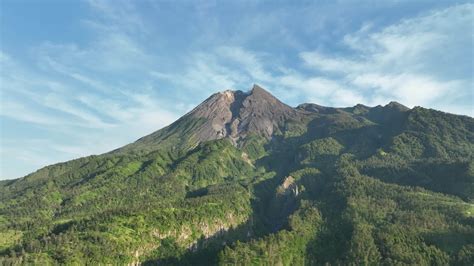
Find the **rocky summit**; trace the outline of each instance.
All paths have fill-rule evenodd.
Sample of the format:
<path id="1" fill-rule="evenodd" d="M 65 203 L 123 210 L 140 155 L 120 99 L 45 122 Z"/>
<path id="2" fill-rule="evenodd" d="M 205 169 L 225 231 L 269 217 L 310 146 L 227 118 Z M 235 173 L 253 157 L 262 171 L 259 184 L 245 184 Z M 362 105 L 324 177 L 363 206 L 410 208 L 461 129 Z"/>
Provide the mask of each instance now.
<path id="1" fill-rule="evenodd" d="M 94 155 L 48 166 L 19 179 L 0 181 L 0 264 L 5 265 L 270 265 L 474 265 L 474 118 L 420 107 L 409 108 L 395 102 L 373 107 L 360 104 L 344 108 L 326 107 L 310 102 L 291 108 L 260 87 L 255 85 L 247 92 L 229 90 L 214 94 L 174 123 L 123 147 L 101 155 Z"/>
<path id="2" fill-rule="evenodd" d="M 239 143 L 249 135 L 254 134 L 269 139 L 273 136 L 274 131 L 280 132 L 284 126 L 286 121 L 300 119 L 303 114 L 300 110 L 291 107 L 283 103 L 258 85 L 254 85 L 250 91 L 246 92 L 229 90 L 216 93 L 212 95 L 202 103 L 171 125 L 163 130 L 158 131 L 139 140 L 137 144 L 152 142 L 156 143 L 163 136 L 164 130 L 171 133 L 164 133 L 167 135 L 173 133 L 173 128 L 177 128 L 193 121 L 200 121 L 192 130 L 192 139 L 194 144 L 217 139 L 228 138 L 235 144 Z"/>
<path id="3" fill-rule="evenodd" d="M 253 133 L 264 137 L 268 139 L 273 135 L 274 130 L 281 128 L 288 119 L 297 119 L 299 114 L 298 111 L 281 102 L 272 95 L 257 85 L 255 85 L 247 94 L 241 91 L 225 91 L 213 95 L 188 114 L 190 116 L 196 118 L 203 118 L 208 122 L 202 125 L 202 131 L 198 135 L 199 141 L 204 141 L 226 137 L 236 141 L 244 138 L 248 135 Z"/>

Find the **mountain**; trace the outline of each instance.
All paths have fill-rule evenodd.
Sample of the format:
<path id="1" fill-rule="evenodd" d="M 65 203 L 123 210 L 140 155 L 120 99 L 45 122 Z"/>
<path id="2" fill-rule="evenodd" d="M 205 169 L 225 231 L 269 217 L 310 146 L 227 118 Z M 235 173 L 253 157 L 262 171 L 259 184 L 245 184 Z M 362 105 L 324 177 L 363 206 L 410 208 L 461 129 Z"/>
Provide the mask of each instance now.
<path id="1" fill-rule="evenodd" d="M 188 148 L 203 142 L 218 139 L 227 138 L 235 144 L 246 138 L 246 136 L 254 134 L 269 139 L 273 136 L 274 131 L 281 131 L 287 120 L 300 120 L 302 115 L 301 113 L 280 101 L 262 88 L 255 84 L 254 87 L 247 93 L 240 91 L 225 91 L 214 94 L 190 112 L 169 126 L 152 134 L 142 138 L 133 144 L 128 145 L 121 149 L 126 151 L 147 149 L 148 150 L 156 149 L 160 146 L 172 144 L 181 148 Z"/>
<path id="2" fill-rule="evenodd" d="M 97 156 L 90 156 L 45 167 L 21 179 L 0 181 L 0 262 L 5 265 L 28 264 L 117 264 L 210 265 L 217 264 L 262 265 L 474 265 L 474 118 L 418 107 L 410 109 L 396 102 L 374 107 L 360 105 L 344 108 L 335 108 L 306 103 L 293 108 L 283 103 L 256 84 L 249 92 L 227 91 L 216 93 L 172 124 L 119 149 Z"/>

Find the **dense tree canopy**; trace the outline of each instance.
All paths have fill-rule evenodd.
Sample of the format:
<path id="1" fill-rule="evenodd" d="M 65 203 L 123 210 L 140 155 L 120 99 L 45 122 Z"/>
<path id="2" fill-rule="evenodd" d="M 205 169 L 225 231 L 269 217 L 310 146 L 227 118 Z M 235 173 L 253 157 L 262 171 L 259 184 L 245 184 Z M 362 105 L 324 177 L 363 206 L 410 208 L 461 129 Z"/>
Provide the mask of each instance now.
<path id="1" fill-rule="evenodd" d="M 128 146 L 123 149 L 98 156 L 92 156 L 46 167 L 21 179 L 0 182 L 0 262 L 6 265 L 27 264 L 67 264 L 80 263 L 125 264 L 134 263 L 254 265 L 388 265 L 474 265 L 474 122 L 472 118 L 452 115 L 421 108 L 402 110 L 387 106 L 372 108 L 349 108 L 309 114 L 310 119 L 289 122 L 269 140 L 257 135 L 250 135 L 237 145 L 226 139 L 192 144 L 192 130 L 203 121 L 187 120 L 153 137 L 166 139 L 165 144 L 152 148 Z"/>

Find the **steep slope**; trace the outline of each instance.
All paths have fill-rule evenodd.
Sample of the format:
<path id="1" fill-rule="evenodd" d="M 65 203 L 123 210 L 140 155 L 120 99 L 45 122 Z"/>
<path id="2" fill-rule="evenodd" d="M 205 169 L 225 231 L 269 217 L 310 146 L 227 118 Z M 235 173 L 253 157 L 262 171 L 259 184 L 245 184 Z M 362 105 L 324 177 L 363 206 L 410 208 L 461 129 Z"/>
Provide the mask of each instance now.
<path id="1" fill-rule="evenodd" d="M 302 113 L 284 104 L 272 95 L 257 85 L 254 85 L 252 89 L 247 93 L 240 91 L 225 91 L 214 94 L 207 99 L 202 103 L 171 125 L 163 129 L 142 138 L 136 142 L 125 147 L 119 150 L 124 151 L 151 149 L 155 149 L 161 146 L 166 146 L 173 145 L 182 148 L 194 147 L 198 144 L 206 141 L 224 138 L 228 138 L 235 144 L 239 143 L 249 135 L 259 135 L 269 140 L 275 131 L 279 133 L 287 120 L 301 120 Z"/>
<path id="2" fill-rule="evenodd" d="M 384 106 L 369 107 L 361 105 L 347 108 L 334 108 L 305 103 L 295 108 L 289 107 L 258 86 L 248 92 L 228 91 L 215 94 L 173 124 L 122 148 L 99 156 L 91 156 L 46 167 L 21 179 L 0 182 L 0 263 L 5 264 L 113 264 L 154 263 L 178 265 L 243 264 L 323 265 L 327 263 L 339 265 L 353 264 L 472 265 L 474 260 L 474 119 L 418 107 L 411 109 L 394 102 Z"/>

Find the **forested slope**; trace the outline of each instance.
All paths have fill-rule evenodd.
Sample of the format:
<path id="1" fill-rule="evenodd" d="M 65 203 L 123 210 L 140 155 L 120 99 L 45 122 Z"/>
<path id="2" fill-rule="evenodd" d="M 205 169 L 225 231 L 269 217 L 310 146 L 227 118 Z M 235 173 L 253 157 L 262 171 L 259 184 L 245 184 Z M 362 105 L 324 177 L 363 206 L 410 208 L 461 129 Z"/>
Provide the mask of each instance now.
<path id="1" fill-rule="evenodd" d="M 113 152 L 79 159 L 46 167 L 23 178 L 0 182 L 0 262 L 7 265 L 27 263 L 46 264 L 98 263 L 115 264 L 160 264 L 321 265 L 327 263 L 338 265 L 400 265 L 474 265 L 474 119 L 418 107 L 410 109 L 396 103 L 371 108 L 361 105 L 349 108 L 330 108 L 307 103 L 294 108 L 284 105 L 260 87 L 246 94 L 238 92 L 216 94 L 172 125 Z"/>

